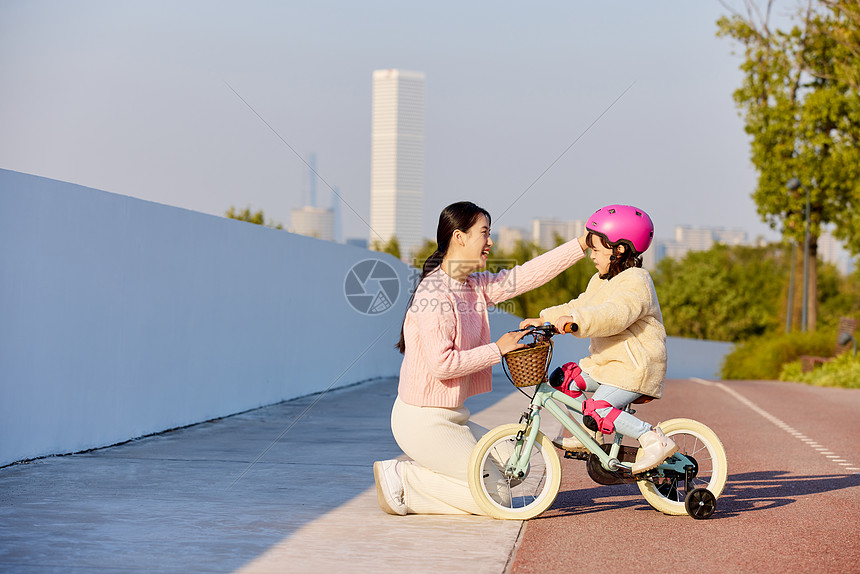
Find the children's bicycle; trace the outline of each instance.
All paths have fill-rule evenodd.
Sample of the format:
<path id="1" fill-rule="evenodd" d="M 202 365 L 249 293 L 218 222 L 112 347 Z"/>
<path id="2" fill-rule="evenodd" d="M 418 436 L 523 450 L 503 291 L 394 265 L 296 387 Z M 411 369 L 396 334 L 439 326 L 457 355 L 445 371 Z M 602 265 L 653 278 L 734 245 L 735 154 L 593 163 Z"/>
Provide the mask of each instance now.
<path id="1" fill-rule="evenodd" d="M 727 458 L 720 440 L 710 428 L 694 420 L 679 418 L 659 423 L 660 429 L 680 447 L 678 451 L 655 468 L 633 476 L 631 468 L 641 450 L 622 444 L 623 435 L 605 435 L 611 441 L 602 445 L 557 402 L 581 413 L 581 402 L 550 386 L 548 374 L 552 353 L 552 336 L 557 333 L 553 326 L 546 324 L 528 329 L 533 341 L 524 348 L 506 354 L 503 363 L 509 379 L 524 394 L 523 388 L 537 386 L 528 408 L 517 423 L 503 425 L 489 431 L 475 446 L 469 462 L 469 486 L 475 501 L 486 513 L 494 518 L 524 520 L 538 516 L 551 506 L 559 491 L 561 478 L 560 459 L 553 442 L 539 430 L 542 412 L 553 416 L 585 446 L 587 452 L 565 451 L 565 458 L 585 459 L 589 476 L 597 483 L 607 485 L 636 482 L 646 501 L 655 509 L 668 515 L 688 514 L 697 520 L 712 516 L 727 479 Z M 632 404 L 650 400 L 643 396 Z M 629 404 L 626 410 L 632 414 L 633 410 Z"/>

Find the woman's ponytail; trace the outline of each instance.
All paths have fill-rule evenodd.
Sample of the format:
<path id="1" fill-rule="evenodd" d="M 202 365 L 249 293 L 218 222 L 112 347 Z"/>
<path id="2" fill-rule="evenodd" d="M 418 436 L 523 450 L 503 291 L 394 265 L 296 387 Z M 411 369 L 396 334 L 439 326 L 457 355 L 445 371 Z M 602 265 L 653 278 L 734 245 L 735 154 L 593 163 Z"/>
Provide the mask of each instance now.
<path id="1" fill-rule="evenodd" d="M 419 279 L 414 286 L 410 299 L 407 305 L 407 314 L 412 306 L 417 289 L 423 279 L 433 271 L 440 266 L 444 257 L 444 253 L 437 248 L 425 261 L 422 268 L 422 273 Z M 394 346 L 399 350 L 401 354 L 405 353 L 405 337 L 404 333 L 405 317 L 404 318 L 404 325 L 401 326 L 401 330 L 399 342 Z"/>
<path id="2" fill-rule="evenodd" d="M 421 279 L 420 277 L 419 282 L 431 272 L 441 265 L 442 261 L 444 257 L 444 253 L 437 249 L 426 259 L 423 265 Z"/>

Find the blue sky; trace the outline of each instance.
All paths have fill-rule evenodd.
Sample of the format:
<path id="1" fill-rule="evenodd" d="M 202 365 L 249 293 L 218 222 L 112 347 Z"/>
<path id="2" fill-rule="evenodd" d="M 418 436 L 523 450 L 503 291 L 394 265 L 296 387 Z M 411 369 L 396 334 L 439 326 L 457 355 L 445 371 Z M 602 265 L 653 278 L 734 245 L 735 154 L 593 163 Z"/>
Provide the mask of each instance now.
<path id="1" fill-rule="evenodd" d="M 742 79 L 731 41 L 715 38 L 716 21 L 726 10 L 716 1 L 611 2 L 302 2 L 0 1 L 0 167 L 25 172 L 218 215 L 232 205 L 264 210 L 268 218 L 288 224 L 290 209 L 301 205 L 307 178 L 304 163 L 229 89 L 233 87 L 303 158 L 316 153 L 318 173 L 342 195 L 343 237 L 367 237 L 369 216 L 371 83 L 373 69 L 391 68 L 419 70 L 426 73 L 425 236 L 433 236 L 439 210 L 452 201 L 470 199 L 490 210 L 498 226 L 527 226 L 533 217 L 580 219 L 607 203 L 631 203 L 648 210 L 656 222 L 658 237 L 670 238 L 675 224 L 734 227 L 776 238 L 760 220 L 750 197 L 757 177 L 748 160 L 748 139 L 731 97 Z M 514 202 L 580 135 L 581 139 L 518 201 Z M 319 182 L 318 203 L 328 206 L 332 192 Z M 629 90 L 586 134 L 582 133 L 630 86 Z M 784 1 L 776 10 L 787 14 L 795 4 Z"/>

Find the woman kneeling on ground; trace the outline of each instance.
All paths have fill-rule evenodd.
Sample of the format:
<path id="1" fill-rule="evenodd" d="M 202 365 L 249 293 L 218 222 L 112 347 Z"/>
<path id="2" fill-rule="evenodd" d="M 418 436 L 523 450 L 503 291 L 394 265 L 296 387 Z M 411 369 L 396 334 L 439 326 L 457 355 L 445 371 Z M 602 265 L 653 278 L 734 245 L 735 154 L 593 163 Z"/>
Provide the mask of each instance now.
<path id="1" fill-rule="evenodd" d="M 411 461 L 391 460 L 375 462 L 373 467 L 379 505 L 388 514 L 484 514 L 471 495 L 467 477 L 467 467 L 473 447 L 488 430 L 469 420 L 470 413 L 464 406 L 465 398 L 492 390 L 492 365 L 500 362 L 505 353 L 526 346 L 519 342 L 523 332 L 506 333 L 495 342 L 491 342 L 488 308 L 544 284 L 585 256 L 585 234 L 519 266 L 496 273 L 483 271 L 493 242 L 490 236 L 491 217 L 487 211 L 470 202 L 459 202 L 448 206 L 441 212 L 437 232 L 437 249 L 424 263 L 422 275 L 405 315 L 398 348 L 404 354 L 397 396 L 391 415 L 392 432 L 397 443 Z"/>

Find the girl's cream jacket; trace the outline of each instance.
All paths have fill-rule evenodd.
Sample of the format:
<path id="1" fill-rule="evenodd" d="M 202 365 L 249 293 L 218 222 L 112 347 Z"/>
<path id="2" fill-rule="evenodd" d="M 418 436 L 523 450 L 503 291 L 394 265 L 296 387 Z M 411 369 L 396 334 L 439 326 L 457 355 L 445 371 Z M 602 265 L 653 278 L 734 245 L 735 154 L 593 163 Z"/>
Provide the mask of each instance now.
<path id="1" fill-rule="evenodd" d="M 652 280 L 648 272 L 640 268 L 628 268 L 610 280 L 602 280 L 597 273 L 591 278 L 585 292 L 568 303 L 544 309 L 540 314 L 541 318 L 554 324 L 559 317 L 568 315 L 573 317 L 579 328 L 574 336 L 591 339 L 589 350 L 590 354 L 579 363 L 580 367 L 598 382 L 657 398 L 661 398 L 667 368 L 666 333 L 662 323 L 662 316 Z"/>

